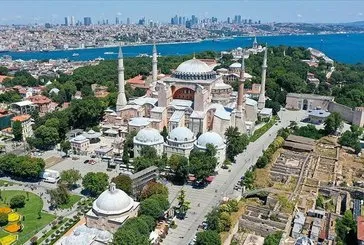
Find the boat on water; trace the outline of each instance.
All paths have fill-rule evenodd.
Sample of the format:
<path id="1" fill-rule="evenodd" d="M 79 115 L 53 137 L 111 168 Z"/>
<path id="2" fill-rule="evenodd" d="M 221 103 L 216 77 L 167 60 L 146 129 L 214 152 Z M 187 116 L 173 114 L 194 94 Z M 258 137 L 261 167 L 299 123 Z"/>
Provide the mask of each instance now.
<path id="1" fill-rule="evenodd" d="M 117 53 L 111 52 L 104 52 L 105 55 L 112 55 Z"/>
<path id="2" fill-rule="evenodd" d="M 136 56 L 138 57 L 149 57 L 149 55 L 145 53 L 140 53 L 140 54 Z"/>
<path id="3" fill-rule="evenodd" d="M 79 54 L 77 53 L 73 53 L 72 56 L 75 57 L 79 56 Z"/>
<path id="4" fill-rule="evenodd" d="M 104 61 L 105 59 L 101 57 L 99 57 L 94 60 L 96 61 Z"/>

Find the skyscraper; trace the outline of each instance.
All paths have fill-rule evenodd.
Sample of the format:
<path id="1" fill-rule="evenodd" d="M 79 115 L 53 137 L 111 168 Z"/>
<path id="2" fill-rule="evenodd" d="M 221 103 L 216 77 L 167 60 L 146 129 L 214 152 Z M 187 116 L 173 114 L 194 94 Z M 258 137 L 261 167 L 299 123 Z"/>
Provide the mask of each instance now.
<path id="1" fill-rule="evenodd" d="M 116 17 L 115 22 L 116 25 L 119 25 L 119 17 Z"/>
<path id="2" fill-rule="evenodd" d="M 69 25 L 69 17 L 65 17 L 64 20 L 64 25 L 67 26 Z"/>
<path id="3" fill-rule="evenodd" d="M 84 25 L 86 26 L 90 26 L 91 24 L 91 17 L 84 17 Z"/>
<path id="4" fill-rule="evenodd" d="M 127 19 L 127 25 L 130 25 L 131 23 L 129 16 Z"/>
<path id="5" fill-rule="evenodd" d="M 75 17 L 73 16 L 71 16 L 70 22 L 70 26 L 75 26 Z"/>

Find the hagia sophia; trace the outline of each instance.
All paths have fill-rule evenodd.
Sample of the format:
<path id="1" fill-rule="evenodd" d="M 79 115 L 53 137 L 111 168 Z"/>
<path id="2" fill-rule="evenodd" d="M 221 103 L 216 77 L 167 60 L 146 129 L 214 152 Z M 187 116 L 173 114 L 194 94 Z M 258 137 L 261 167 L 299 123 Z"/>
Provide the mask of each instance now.
<path id="1" fill-rule="evenodd" d="M 255 40 L 253 47 L 254 52 L 264 52 L 264 58 L 262 68 L 262 80 L 259 89 L 259 96 L 257 101 L 244 94 L 244 82 L 252 77 L 245 72 L 245 66 L 244 62 L 246 54 L 242 53 L 241 63 L 234 63 L 230 73 L 214 71 L 214 66 L 195 58 L 183 62 L 173 71 L 171 76 L 158 76 L 157 48 L 153 44 L 152 69 L 152 79 L 147 95 L 127 101 L 125 94 L 124 63 L 122 49 L 119 47 L 118 62 L 118 95 L 116 105 L 116 111 L 107 109 L 102 128 L 108 127 L 118 130 L 124 129 L 124 134 L 134 130 L 138 133 L 134 139 L 134 152 L 137 157 L 141 147 L 146 145 L 153 146 L 159 155 L 165 153 L 169 156 L 174 153 L 183 155 L 187 157 L 193 148 L 204 149 L 207 144 L 213 144 L 218 150 L 217 156 L 220 163 L 225 159 L 220 151 L 225 151 L 224 134 L 227 128 L 231 126 L 238 128 L 240 132 L 250 134 L 254 132 L 255 123 L 260 112 L 265 109 L 265 84 L 267 65 L 267 49 L 257 45 Z M 226 74 L 236 74 L 238 71 L 239 91 L 233 91 L 232 87 L 226 80 Z M 169 135 L 165 143 L 160 133 L 166 126 Z"/>

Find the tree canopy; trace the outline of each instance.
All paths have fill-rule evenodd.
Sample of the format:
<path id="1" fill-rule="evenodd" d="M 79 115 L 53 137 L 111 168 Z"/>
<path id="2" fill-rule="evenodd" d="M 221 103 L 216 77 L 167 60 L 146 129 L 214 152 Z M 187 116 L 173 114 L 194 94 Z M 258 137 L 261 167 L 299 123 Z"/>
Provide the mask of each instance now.
<path id="1" fill-rule="evenodd" d="M 193 149 L 190 154 L 189 158 L 189 162 L 190 168 L 189 166 L 190 173 L 194 174 L 197 179 L 199 180 L 203 180 L 207 177 L 214 173 L 214 171 L 217 165 L 217 160 L 215 156 L 216 154 L 216 148 L 212 145 L 207 143 L 206 150 L 204 151 L 197 149 Z"/>
<path id="2" fill-rule="evenodd" d="M 196 241 L 196 245 L 221 245 L 221 241 L 220 236 L 218 233 L 218 232 L 211 230 L 206 230 L 208 231 L 198 232 L 197 234 Z"/>
<path id="3" fill-rule="evenodd" d="M 107 174 L 102 172 L 98 172 L 94 173 L 95 172 L 89 172 L 83 177 L 82 184 L 85 190 L 89 192 L 91 196 L 95 197 L 99 195 L 104 191 L 105 191 L 108 186 L 109 182 L 108 181 L 108 176 Z"/>
<path id="4" fill-rule="evenodd" d="M 129 195 L 133 194 L 132 193 L 132 182 L 131 178 L 127 175 L 123 174 L 125 175 L 119 175 L 115 177 L 112 178 L 111 182 L 115 183 L 116 187 L 117 188 L 122 190 Z"/>

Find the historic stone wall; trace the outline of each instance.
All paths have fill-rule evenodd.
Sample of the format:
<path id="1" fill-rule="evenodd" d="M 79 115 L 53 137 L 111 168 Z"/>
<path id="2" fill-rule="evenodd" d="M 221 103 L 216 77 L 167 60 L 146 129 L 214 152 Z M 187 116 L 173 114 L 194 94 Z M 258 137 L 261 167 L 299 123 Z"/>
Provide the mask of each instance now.
<path id="1" fill-rule="evenodd" d="M 349 107 L 341 104 L 339 104 L 335 102 L 332 102 L 329 104 L 328 111 L 332 113 L 335 112 L 339 113 L 345 121 L 351 122 L 353 121 L 353 117 L 354 113 L 352 109 L 352 108 Z"/>

